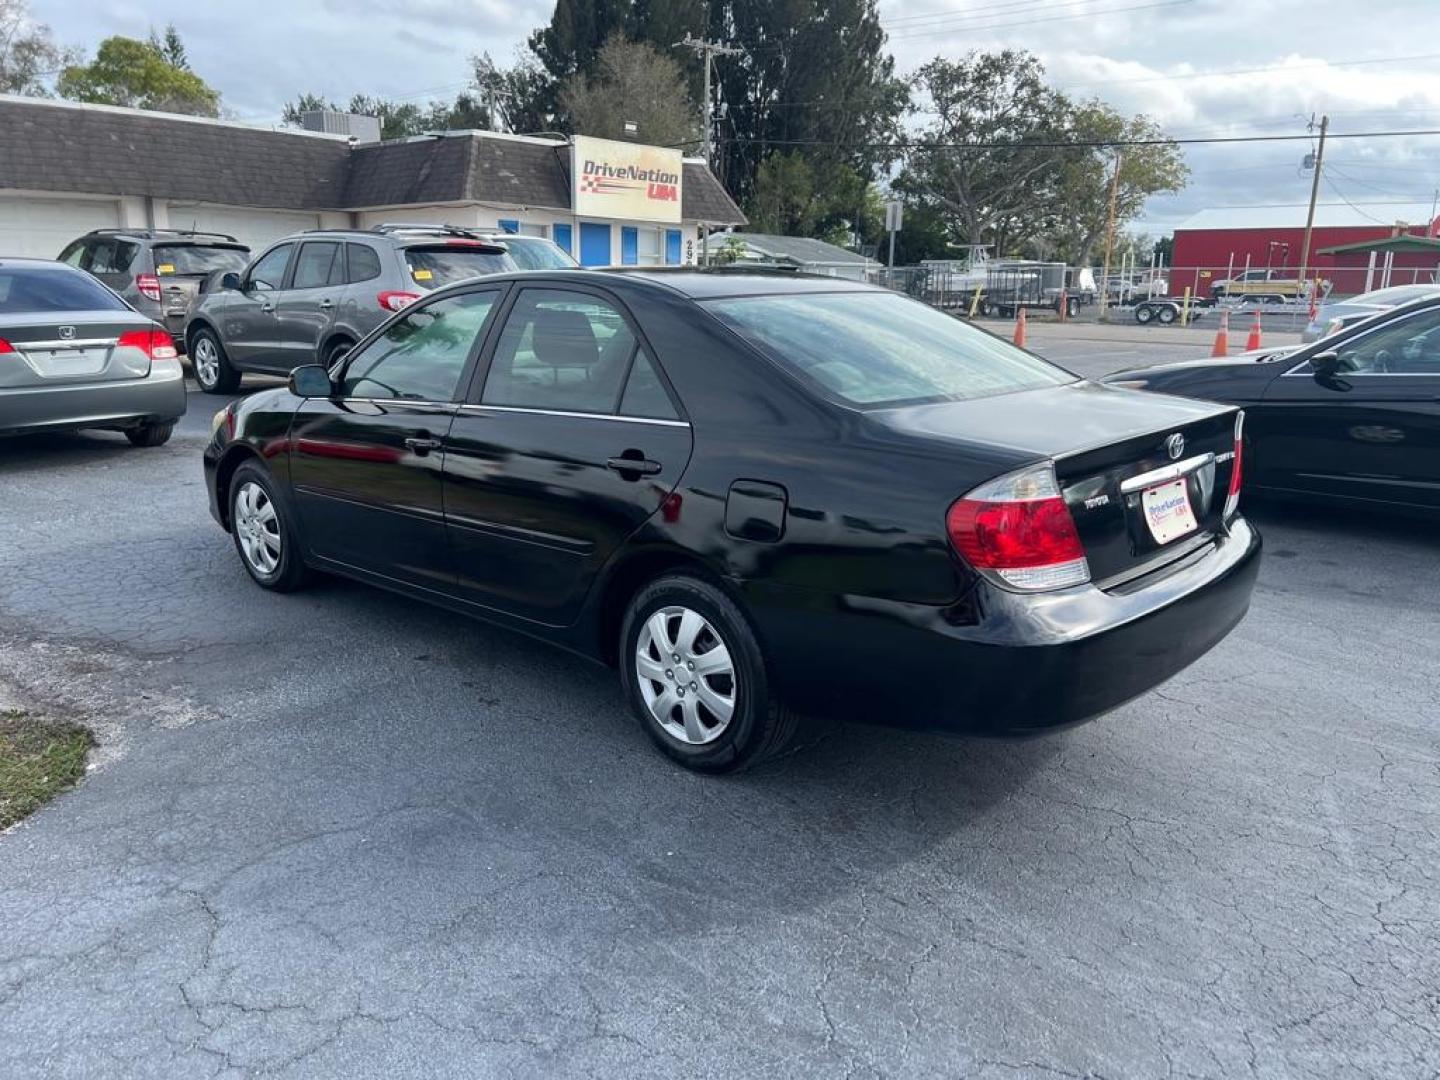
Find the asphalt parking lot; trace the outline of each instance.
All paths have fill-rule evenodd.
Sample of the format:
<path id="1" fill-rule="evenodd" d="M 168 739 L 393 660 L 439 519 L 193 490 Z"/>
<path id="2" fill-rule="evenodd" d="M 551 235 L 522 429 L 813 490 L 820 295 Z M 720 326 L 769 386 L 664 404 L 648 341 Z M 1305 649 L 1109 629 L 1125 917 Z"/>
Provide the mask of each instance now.
<path id="1" fill-rule="evenodd" d="M 255 589 L 206 509 L 199 456 L 217 400 L 196 394 L 176 439 L 160 450 L 134 450 L 118 435 L 51 436 L 0 443 L 0 682 L 32 704 L 89 718 L 102 740 L 88 781 L 0 839 L 0 1077 L 249 1075 L 362 1077 L 757 1076 L 1435 1077 L 1440 1071 L 1440 552 L 1432 525 L 1281 507 L 1252 508 L 1268 548 L 1250 616 L 1222 646 L 1160 690 L 1086 727 L 1019 744 L 936 738 L 856 725 L 821 728 L 791 756 L 735 778 L 701 779 L 667 763 L 626 713 L 610 674 L 536 643 L 344 581 L 283 597 Z M 1200 344 L 1045 327 L 1030 344 L 1085 374 L 1195 353 Z"/>

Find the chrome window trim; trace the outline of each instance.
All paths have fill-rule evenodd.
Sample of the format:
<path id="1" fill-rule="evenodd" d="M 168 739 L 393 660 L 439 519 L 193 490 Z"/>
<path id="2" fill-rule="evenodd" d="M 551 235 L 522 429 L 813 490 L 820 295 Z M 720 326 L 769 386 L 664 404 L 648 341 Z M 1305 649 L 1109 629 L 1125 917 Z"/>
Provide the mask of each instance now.
<path id="1" fill-rule="evenodd" d="M 1121 494 L 1131 494 L 1154 485 L 1179 478 L 1206 466 L 1214 464 L 1217 458 L 1214 453 L 1208 452 L 1176 463 L 1158 468 L 1123 480 L 1120 485 Z"/>
<path id="2" fill-rule="evenodd" d="M 460 412 L 482 413 L 486 411 L 563 417 L 570 418 L 603 420 L 681 428 L 691 428 L 688 421 L 656 418 L 628 416 L 616 414 L 594 413 L 536 408 L 467 403 L 460 406 Z"/>

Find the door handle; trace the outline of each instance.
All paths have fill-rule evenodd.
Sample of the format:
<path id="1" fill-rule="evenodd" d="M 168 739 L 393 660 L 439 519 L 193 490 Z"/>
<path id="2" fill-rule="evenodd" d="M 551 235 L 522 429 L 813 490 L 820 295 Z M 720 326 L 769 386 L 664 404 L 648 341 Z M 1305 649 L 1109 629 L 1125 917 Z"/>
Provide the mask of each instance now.
<path id="1" fill-rule="evenodd" d="M 328 310 L 334 306 L 333 300 L 328 299 L 321 299 L 318 304 L 318 308 Z"/>
<path id="2" fill-rule="evenodd" d="M 658 474 L 663 468 L 662 463 L 641 457 L 637 452 L 634 457 L 625 455 L 609 458 L 606 464 L 608 469 L 621 474 L 624 478 L 629 479 Z"/>
<path id="3" fill-rule="evenodd" d="M 440 449 L 443 443 L 438 439 L 427 437 L 406 437 L 403 444 L 418 456 L 427 456 L 431 451 Z"/>
<path id="4" fill-rule="evenodd" d="M 260 310 L 263 312 L 273 312 L 275 309 L 275 305 L 270 302 L 265 302 L 260 305 Z"/>

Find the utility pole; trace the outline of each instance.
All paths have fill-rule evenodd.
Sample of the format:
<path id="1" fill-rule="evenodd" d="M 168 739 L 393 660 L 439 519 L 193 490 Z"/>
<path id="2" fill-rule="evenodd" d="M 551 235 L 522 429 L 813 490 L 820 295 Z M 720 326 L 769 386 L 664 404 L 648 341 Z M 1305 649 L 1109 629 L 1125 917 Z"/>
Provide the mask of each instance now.
<path id="1" fill-rule="evenodd" d="M 1319 136 L 1314 165 L 1314 173 L 1305 229 L 1303 236 L 1299 270 L 1300 287 L 1303 293 L 1310 253 L 1314 218 L 1321 178 L 1324 146 L 1328 127 L 1328 115 L 1322 115 L 1319 130 Z"/>
<path id="2" fill-rule="evenodd" d="M 1108 281 L 1114 245 L 1118 194 L 1118 187 L 1122 158 L 1121 152 L 1117 149 L 1108 205 L 1106 232 L 1106 241 L 1099 304 L 1100 314 L 1103 318 L 1108 306 Z"/>
<path id="3" fill-rule="evenodd" d="M 711 71 L 714 56 L 740 55 L 744 50 L 705 39 L 698 39 L 688 33 L 683 40 L 675 43 L 675 47 L 685 47 L 693 49 L 703 56 L 703 89 L 702 93 L 703 155 L 708 166 L 712 162 L 712 117 L 711 94 Z"/>

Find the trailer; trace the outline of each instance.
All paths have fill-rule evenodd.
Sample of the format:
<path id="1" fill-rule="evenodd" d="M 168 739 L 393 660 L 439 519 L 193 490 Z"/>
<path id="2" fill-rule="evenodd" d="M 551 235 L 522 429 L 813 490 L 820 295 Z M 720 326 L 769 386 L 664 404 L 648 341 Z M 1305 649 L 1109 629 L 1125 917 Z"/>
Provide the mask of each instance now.
<path id="1" fill-rule="evenodd" d="M 1134 317 L 1137 324 L 1146 325 L 1154 321 L 1166 326 L 1180 321 L 1185 314 L 1185 306 L 1184 300 L 1162 296 L 1138 301 L 1134 308 Z M 1189 305 L 1187 322 L 1192 323 L 1200 318 L 1211 307 L 1191 298 Z"/>
<path id="2" fill-rule="evenodd" d="M 1079 312 L 1083 297 L 1066 291 L 1067 269 L 1065 263 L 1024 260 L 992 260 L 988 265 L 980 306 L 981 313 L 988 316 L 1014 317 L 1019 309 L 1047 309 L 1061 313 L 1063 297 L 1064 316 L 1074 318 Z"/>

